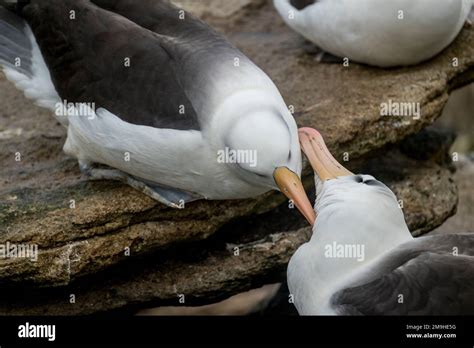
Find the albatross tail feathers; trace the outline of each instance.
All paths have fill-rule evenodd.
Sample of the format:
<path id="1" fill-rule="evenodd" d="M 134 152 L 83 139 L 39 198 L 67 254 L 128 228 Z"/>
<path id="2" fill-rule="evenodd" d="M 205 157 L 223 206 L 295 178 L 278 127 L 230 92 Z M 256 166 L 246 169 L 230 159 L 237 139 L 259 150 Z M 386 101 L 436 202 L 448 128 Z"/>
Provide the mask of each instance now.
<path id="1" fill-rule="evenodd" d="M 11 11 L 4 7 L 0 6 L 0 65 L 5 75 L 19 90 L 23 91 L 26 97 L 34 100 L 37 105 L 53 110 L 55 110 L 55 106 L 60 99 L 51 79 L 50 73 L 45 62 L 35 38 L 28 24 L 20 17 Z M 26 2 L 21 1 L 23 5 Z"/>
<path id="2" fill-rule="evenodd" d="M 10 11 L 3 7 L 0 7 L 0 63 L 4 69 L 8 67 L 28 76 L 32 74 L 31 68 L 32 62 L 32 46 L 27 34 L 28 27 L 25 21 Z"/>

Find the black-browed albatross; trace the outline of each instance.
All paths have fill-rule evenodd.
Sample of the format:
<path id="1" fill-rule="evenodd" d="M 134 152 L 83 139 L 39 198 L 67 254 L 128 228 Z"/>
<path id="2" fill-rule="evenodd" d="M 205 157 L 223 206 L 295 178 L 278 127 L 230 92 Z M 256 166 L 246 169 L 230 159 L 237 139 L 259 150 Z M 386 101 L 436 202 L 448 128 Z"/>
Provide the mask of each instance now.
<path id="1" fill-rule="evenodd" d="M 277 88 L 268 76 L 229 42 L 204 23 L 165 0 L 31 0 L 18 2 L 14 13 L 0 6 L 0 63 L 8 79 L 38 104 L 56 112 L 56 117 L 69 129 L 64 151 L 78 159 L 82 170 L 95 179 L 114 179 L 121 180 L 170 206 L 181 207 L 181 203 L 200 198 L 213 199 L 233 199 L 250 197 L 278 188 L 290 198 L 311 223 L 315 216 L 300 181 L 301 157 L 296 124 Z M 96 164 L 106 165 L 114 169 L 97 168 Z"/>
<path id="2" fill-rule="evenodd" d="M 274 4 L 284 21 L 293 29 L 326 51 L 334 55 L 367 64 L 384 67 L 400 66 L 416 64 L 433 57 L 451 44 L 462 28 L 469 14 L 474 0 L 391 0 L 387 1 L 373 0 L 274 0 Z"/>
<path id="3" fill-rule="evenodd" d="M 331 156 L 320 134 L 315 130 L 303 127 L 300 131 L 301 145 L 315 172 L 317 198 L 314 206 L 317 216 L 310 241 L 302 245 L 291 258 L 287 271 L 288 285 L 298 312 L 303 315 L 445 315 L 474 314 L 474 234 L 441 235 L 413 238 L 405 222 L 403 213 L 393 192 L 381 182 L 369 175 L 355 175 L 347 171 Z"/>

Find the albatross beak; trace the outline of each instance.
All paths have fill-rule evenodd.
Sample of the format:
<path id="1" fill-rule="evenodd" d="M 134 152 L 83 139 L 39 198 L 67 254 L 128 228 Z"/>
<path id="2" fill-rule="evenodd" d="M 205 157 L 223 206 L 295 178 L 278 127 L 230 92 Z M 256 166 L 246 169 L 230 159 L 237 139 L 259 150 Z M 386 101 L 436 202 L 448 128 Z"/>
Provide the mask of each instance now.
<path id="1" fill-rule="evenodd" d="M 273 175 L 275 182 L 280 189 L 282 193 L 286 195 L 289 199 L 293 201 L 295 205 L 311 225 L 313 225 L 315 221 L 315 213 L 311 204 L 307 196 L 301 181 L 297 174 L 285 167 L 280 167 L 275 170 Z"/>
<path id="2" fill-rule="evenodd" d="M 299 128 L 299 134 L 300 144 L 303 151 L 307 157 L 313 169 L 322 181 L 342 176 L 354 175 L 353 174 L 336 161 L 329 151 L 320 133 L 314 129 L 310 128 Z"/>

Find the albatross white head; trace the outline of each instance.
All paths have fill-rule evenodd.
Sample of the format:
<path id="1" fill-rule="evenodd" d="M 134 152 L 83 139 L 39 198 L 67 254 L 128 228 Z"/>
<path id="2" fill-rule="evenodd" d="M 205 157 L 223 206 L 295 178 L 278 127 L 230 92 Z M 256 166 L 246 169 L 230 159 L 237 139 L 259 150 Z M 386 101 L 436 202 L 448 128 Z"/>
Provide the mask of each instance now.
<path id="1" fill-rule="evenodd" d="M 319 132 L 310 128 L 302 128 L 299 132 L 301 146 L 315 172 L 316 190 L 317 197 L 315 205 L 316 219 L 310 241 L 302 245 L 293 256 L 288 267 L 288 285 L 295 298 L 295 304 L 300 314 L 332 314 L 329 301 L 331 295 L 354 278 L 360 272 L 366 272 L 370 263 L 385 252 L 412 238 L 404 219 L 403 213 L 393 192 L 385 185 L 370 175 L 354 175 L 335 160 L 328 150 Z"/>
<path id="2" fill-rule="evenodd" d="M 253 185 L 257 185 L 266 189 L 272 189 L 279 190 L 291 200 L 310 224 L 314 224 L 315 214 L 300 179 L 302 162 L 296 122 L 286 108 L 280 111 L 275 108 L 265 108 L 261 106 L 258 110 L 254 110 L 231 120 L 231 126 L 226 124 L 223 142 L 224 146 L 237 155 L 241 152 L 246 155 L 246 159 L 254 158 L 254 160 L 239 161 L 230 167 L 239 178 Z"/>

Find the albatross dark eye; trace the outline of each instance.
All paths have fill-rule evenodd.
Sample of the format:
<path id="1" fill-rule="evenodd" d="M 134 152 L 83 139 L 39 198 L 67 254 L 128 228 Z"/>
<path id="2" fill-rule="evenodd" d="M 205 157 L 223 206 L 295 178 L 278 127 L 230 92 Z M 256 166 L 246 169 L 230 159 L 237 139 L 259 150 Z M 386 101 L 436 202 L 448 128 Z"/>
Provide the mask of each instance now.
<path id="1" fill-rule="evenodd" d="M 354 177 L 355 181 L 358 183 L 363 183 L 364 181 L 362 176 L 358 175 Z"/>
<path id="2" fill-rule="evenodd" d="M 364 176 L 362 175 L 356 175 L 354 178 L 355 182 L 360 183 L 371 186 L 380 186 L 381 184 L 378 180 L 371 178 L 364 178 Z"/>
<path id="3" fill-rule="evenodd" d="M 380 186 L 379 183 L 379 181 L 373 179 L 369 179 L 365 181 L 362 182 L 365 184 L 371 186 Z"/>

